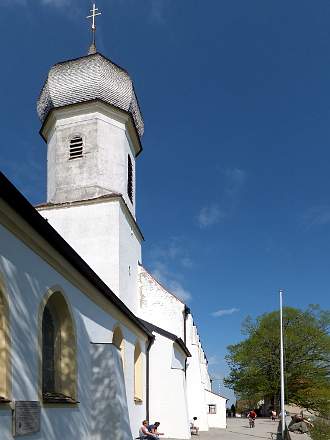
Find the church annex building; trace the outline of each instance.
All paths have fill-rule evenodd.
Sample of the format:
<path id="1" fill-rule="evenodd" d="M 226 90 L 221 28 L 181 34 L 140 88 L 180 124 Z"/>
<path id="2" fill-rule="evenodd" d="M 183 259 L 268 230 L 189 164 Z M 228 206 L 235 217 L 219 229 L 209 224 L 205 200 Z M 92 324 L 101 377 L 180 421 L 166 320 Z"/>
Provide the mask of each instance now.
<path id="1" fill-rule="evenodd" d="M 47 145 L 47 202 L 34 208 L 4 175 L 0 175 L 0 440 L 10 440 L 23 434 L 27 440 L 131 440 L 137 437 L 142 420 L 159 421 L 166 438 L 190 439 L 190 422 L 195 416 L 200 430 L 226 427 L 225 411 L 226 399 L 212 392 L 206 357 L 190 308 L 164 287 L 143 267 L 141 248 L 143 237 L 135 216 L 136 196 L 135 165 L 142 148 L 144 124 L 132 80 L 126 71 L 98 52 L 94 40 L 87 56 L 55 64 L 50 70 L 38 100 L 37 109 L 41 122 L 40 133 Z"/>

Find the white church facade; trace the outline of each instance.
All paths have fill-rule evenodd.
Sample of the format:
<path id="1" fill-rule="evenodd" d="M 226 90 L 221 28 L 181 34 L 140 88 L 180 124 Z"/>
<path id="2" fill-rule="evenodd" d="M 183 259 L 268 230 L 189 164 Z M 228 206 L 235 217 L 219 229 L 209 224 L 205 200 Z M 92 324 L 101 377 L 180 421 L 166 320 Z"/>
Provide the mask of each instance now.
<path id="1" fill-rule="evenodd" d="M 40 132 L 47 145 L 47 202 L 34 208 L 4 175 L 0 174 L 0 437 L 6 440 L 22 435 L 31 440 L 85 440 L 132 439 L 137 437 L 142 420 L 159 421 L 166 438 L 190 439 L 190 422 L 195 416 L 200 430 L 226 427 L 226 399 L 212 392 L 206 357 L 190 309 L 156 280 L 143 266 L 141 247 L 144 239 L 136 218 L 136 160 L 141 152 L 144 124 L 131 78 L 126 71 L 98 52 L 93 43 L 88 55 L 57 64 L 51 68 L 38 100 L 37 109 L 42 125 Z"/>

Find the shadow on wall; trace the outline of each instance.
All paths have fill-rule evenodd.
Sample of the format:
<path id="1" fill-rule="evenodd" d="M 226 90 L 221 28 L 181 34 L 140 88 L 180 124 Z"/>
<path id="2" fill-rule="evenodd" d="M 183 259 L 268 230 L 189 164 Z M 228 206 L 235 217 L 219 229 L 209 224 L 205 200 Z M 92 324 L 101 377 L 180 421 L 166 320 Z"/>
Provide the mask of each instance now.
<path id="1" fill-rule="evenodd" d="M 41 349 L 40 345 L 41 335 L 41 327 L 38 314 L 41 302 L 41 297 L 40 293 L 42 289 L 37 279 L 26 273 L 22 274 L 7 260 L 0 260 L 0 268 L 6 276 L 5 294 L 8 299 L 9 330 L 8 334 L 9 344 L 9 355 L 12 367 L 10 378 L 12 392 L 7 396 L 13 400 L 24 400 L 41 401 Z M 42 405 L 41 424 L 41 432 L 28 436 L 29 440 L 51 440 L 59 438 L 65 440 L 74 439 L 78 431 L 80 439 L 89 438 L 90 415 L 87 406 L 59 405 L 46 406 Z M 10 408 L 3 407 L 0 412 L 1 420 L 1 440 L 13 439 L 11 429 L 12 425 Z M 89 339 L 83 323 L 79 317 L 78 313 L 74 318 L 79 336 L 77 351 L 81 353 L 88 351 Z M 86 356 L 82 356 L 79 360 L 80 372 L 80 383 L 88 384 L 90 380 L 90 364 L 86 365 Z M 87 403 L 90 398 L 89 388 L 79 387 L 78 398 Z M 63 365 L 64 372 L 67 365 Z"/>
<path id="2" fill-rule="evenodd" d="M 31 440 L 71 440 L 77 438 L 81 440 L 132 440 L 126 397 L 123 369 L 119 351 L 113 344 L 91 344 L 81 313 L 82 304 L 89 305 L 82 297 L 79 303 L 79 310 L 69 303 L 76 332 L 77 373 L 77 399 L 81 401 L 79 405 L 42 405 L 41 424 L 41 432 L 26 436 Z M 23 244 L 19 244 L 17 248 L 5 245 L 7 256 L 0 256 L 0 275 L 3 274 L 4 282 L 0 287 L 8 306 L 8 322 L 9 356 L 11 367 L 9 376 L 12 392 L 9 388 L 8 397 L 14 400 L 41 400 L 42 383 L 41 378 L 41 322 L 39 314 L 42 297 L 46 294 L 43 281 L 40 277 L 40 269 L 33 259 L 24 261 L 24 271 L 20 270 L 15 264 L 17 254 L 24 254 Z M 11 408 L 0 407 L 0 440 L 12 440 L 11 423 Z M 43 279 L 55 279 L 52 268 L 47 268 L 43 274 Z M 67 380 L 71 377 L 72 370 L 64 363 L 62 367 Z M 64 291 L 69 291 L 70 285 L 64 282 Z M 68 359 L 72 353 L 70 349 L 64 358 Z M 0 343 L 0 351 L 5 354 Z M 72 298 L 77 294 L 72 291 Z M 72 332 L 68 331 L 69 340 Z"/>
<path id="3" fill-rule="evenodd" d="M 116 346 L 112 344 L 97 344 L 93 343 L 90 350 L 91 354 L 92 373 L 91 388 L 92 409 L 91 440 L 132 440 L 132 435 L 130 427 L 123 370 L 120 353 Z"/>

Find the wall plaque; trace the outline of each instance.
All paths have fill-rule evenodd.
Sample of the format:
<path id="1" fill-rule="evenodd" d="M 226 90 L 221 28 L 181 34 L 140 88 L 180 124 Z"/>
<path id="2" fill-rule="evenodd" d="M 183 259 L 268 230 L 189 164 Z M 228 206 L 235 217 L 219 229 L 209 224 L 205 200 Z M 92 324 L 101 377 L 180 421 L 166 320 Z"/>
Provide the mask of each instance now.
<path id="1" fill-rule="evenodd" d="M 15 401 L 15 404 L 13 418 L 13 426 L 14 436 L 21 436 L 38 432 L 40 431 L 40 413 L 41 415 L 40 403 L 37 401 Z"/>

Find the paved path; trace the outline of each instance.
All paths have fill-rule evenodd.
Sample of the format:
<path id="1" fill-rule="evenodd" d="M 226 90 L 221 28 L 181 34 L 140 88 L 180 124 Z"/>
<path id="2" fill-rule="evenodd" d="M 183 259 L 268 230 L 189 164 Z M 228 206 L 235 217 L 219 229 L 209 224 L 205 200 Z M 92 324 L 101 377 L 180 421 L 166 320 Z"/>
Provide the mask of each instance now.
<path id="1" fill-rule="evenodd" d="M 276 440 L 278 424 L 277 422 L 272 422 L 268 419 L 256 419 L 255 428 L 249 428 L 248 418 L 227 418 L 227 429 L 212 429 L 207 432 L 200 432 L 199 440 L 248 440 L 259 439 Z M 192 440 L 198 439 L 195 435 Z"/>
<path id="2" fill-rule="evenodd" d="M 256 419 L 255 428 L 249 428 L 249 423 L 247 418 L 227 418 L 227 429 L 211 429 L 206 432 L 200 432 L 199 436 L 192 436 L 192 440 L 251 440 L 256 439 L 277 440 L 277 434 L 278 422 L 271 422 L 270 419 Z"/>

